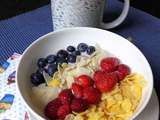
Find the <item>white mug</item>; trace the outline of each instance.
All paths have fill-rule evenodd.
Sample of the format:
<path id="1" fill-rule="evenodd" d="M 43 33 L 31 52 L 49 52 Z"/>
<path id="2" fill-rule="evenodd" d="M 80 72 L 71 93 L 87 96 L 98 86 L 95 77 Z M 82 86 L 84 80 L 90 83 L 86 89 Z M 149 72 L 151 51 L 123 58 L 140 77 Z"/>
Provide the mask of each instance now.
<path id="1" fill-rule="evenodd" d="M 52 19 L 53 23 L 53 29 L 55 30 L 68 27 L 99 27 L 105 29 L 110 29 L 115 27 L 121 24 L 125 19 L 128 13 L 129 9 L 130 0 L 125 0 L 123 9 L 121 15 L 115 20 L 111 22 L 107 23 L 103 23 L 102 20 L 103 16 L 103 12 L 106 0 L 51 0 Z"/>

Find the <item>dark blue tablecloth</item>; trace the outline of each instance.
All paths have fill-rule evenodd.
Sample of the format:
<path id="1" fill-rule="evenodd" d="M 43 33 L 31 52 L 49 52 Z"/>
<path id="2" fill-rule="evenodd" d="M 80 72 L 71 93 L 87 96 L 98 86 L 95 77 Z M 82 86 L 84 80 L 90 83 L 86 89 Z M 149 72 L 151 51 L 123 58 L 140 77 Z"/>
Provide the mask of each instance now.
<path id="1" fill-rule="evenodd" d="M 1 64 L 11 55 L 15 52 L 22 53 L 25 49 L 28 46 L 35 40 L 39 37 L 51 31 L 52 31 L 52 25 L 51 14 L 50 5 L 49 5 L 42 7 L 33 11 L 17 16 L 7 20 L 1 21 L 0 22 L 0 62 Z M 155 87 L 159 97 L 160 97 L 160 86 L 159 88 L 160 82 L 160 35 L 160 20 L 148 14 L 133 8 L 131 8 L 128 16 L 125 22 L 120 26 L 112 31 L 117 33 L 127 38 L 127 37 L 131 36 L 134 40 L 133 42 L 144 54 L 147 58 L 149 62 L 151 65 L 154 75 L 154 77 Z M 105 15 L 105 19 L 106 21 L 106 16 L 110 14 L 112 16 L 117 14 L 121 11 L 122 7 L 122 4 L 118 2 L 114 1 L 110 1 L 107 10 L 109 10 Z"/>

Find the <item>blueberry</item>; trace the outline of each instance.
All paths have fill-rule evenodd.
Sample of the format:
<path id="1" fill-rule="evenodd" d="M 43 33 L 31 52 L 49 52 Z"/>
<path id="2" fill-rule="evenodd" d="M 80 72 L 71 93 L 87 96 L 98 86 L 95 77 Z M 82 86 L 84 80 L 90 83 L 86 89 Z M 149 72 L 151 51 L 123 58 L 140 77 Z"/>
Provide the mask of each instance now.
<path id="1" fill-rule="evenodd" d="M 77 55 L 81 55 L 80 51 L 75 51 L 71 53 L 73 54 L 71 55 L 79 56 Z"/>
<path id="2" fill-rule="evenodd" d="M 69 63 L 75 63 L 76 61 L 76 56 L 71 54 L 69 54 L 67 59 Z"/>
<path id="3" fill-rule="evenodd" d="M 87 49 L 87 54 L 90 55 L 94 53 L 95 51 L 95 47 L 93 46 L 89 46 Z"/>
<path id="4" fill-rule="evenodd" d="M 50 56 L 46 56 L 48 57 L 46 58 L 48 63 L 50 64 L 55 62 L 56 60 L 56 56 L 54 55 L 48 55 Z"/>
<path id="5" fill-rule="evenodd" d="M 39 58 L 37 64 L 38 67 L 41 68 L 45 67 L 47 63 L 45 58 Z"/>
<path id="6" fill-rule="evenodd" d="M 43 75 L 39 73 L 32 73 L 31 75 L 31 79 L 32 85 L 33 83 L 36 87 L 37 86 L 45 82 Z"/>
<path id="7" fill-rule="evenodd" d="M 36 73 L 41 74 L 43 74 L 43 71 L 46 69 L 42 68 L 38 68 L 36 72 Z"/>
<path id="8" fill-rule="evenodd" d="M 88 45 L 84 43 L 80 43 L 77 48 L 80 52 L 85 52 L 87 50 L 88 46 Z"/>
<path id="9" fill-rule="evenodd" d="M 58 64 L 67 63 L 67 60 L 63 58 L 57 58 L 56 62 L 57 64 L 58 66 Z"/>
<path id="10" fill-rule="evenodd" d="M 64 50 L 59 50 L 57 54 L 57 57 L 62 58 L 67 58 L 68 54 L 68 52 Z"/>
<path id="11" fill-rule="evenodd" d="M 55 64 L 50 64 L 48 67 L 47 72 L 50 76 L 54 76 L 53 75 L 57 70 L 57 65 Z"/>
<path id="12" fill-rule="evenodd" d="M 74 46 L 68 46 L 67 49 L 68 52 L 72 52 L 76 50 Z"/>

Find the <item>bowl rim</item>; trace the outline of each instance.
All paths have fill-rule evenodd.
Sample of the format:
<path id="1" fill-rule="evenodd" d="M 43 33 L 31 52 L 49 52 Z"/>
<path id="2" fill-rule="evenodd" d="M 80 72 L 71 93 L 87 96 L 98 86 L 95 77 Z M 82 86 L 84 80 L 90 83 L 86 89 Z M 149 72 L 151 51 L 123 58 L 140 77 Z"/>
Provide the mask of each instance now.
<path id="1" fill-rule="evenodd" d="M 52 35 L 55 34 L 66 31 L 79 30 L 86 31 L 84 30 L 88 31 L 91 30 L 91 31 L 93 30 L 103 32 L 108 32 L 108 33 L 123 39 L 124 40 L 136 48 L 141 55 L 144 59 L 145 60 L 148 67 L 148 69 L 150 73 L 151 80 L 152 80 L 150 84 L 151 84 L 152 87 L 149 93 L 148 93 L 149 95 L 147 99 L 146 98 L 145 102 L 141 108 L 142 109 L 138 112 L 133 115 L 135 116 L 131 116 L 130 120 L 135 119 L 145 108 L 149 102 L 150 99 L 152 94 L 154 82 L 153 77 L 153 73 L 150 65 L 147 59 L 138 47 L 136 47 L 133 43 L 129 42 L 126 38 L 122 37 L 122 36 L 115 33 L 111 32 L 110 31 L 97 28 L 87 27 L 74 27 L 70 28 L 62 28 L 62 29 L 50 32 L 40 37 L 30 44 L 25 50 L 21 56 L 19 63 L 16 70 L 17 71 L 16 74 L 16 85 L 18 93 L 19 94 L 21 99 L 26 107 L 29 111 L 29 113 L 36 117 L 38 120 L 42 120 L 46 119 L 44 118 L 34 111 L 28 104 L 25 100 L 22 94 L 21 95 L 21 91 L 19 87 L 18 77 L 17 77 L 19 73 L 18 69 L 19 69 L 21 61 L 25 55 L 32 46 L 38 42 L 39 42 L 47 37 Z"/>

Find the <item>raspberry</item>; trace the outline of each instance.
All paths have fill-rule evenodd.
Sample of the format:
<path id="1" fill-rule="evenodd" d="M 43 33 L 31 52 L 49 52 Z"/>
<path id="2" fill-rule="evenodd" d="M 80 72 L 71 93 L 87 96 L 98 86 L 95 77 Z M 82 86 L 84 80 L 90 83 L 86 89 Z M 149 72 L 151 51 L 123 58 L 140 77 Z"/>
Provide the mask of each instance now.
<path id="1" fill-rule="evenodd" d="M 72 84 L 72 89 L 73 95 L 77 98 L 82 98 L 83 96 L 83 91 L 81 86 L 75 83 Z"/>
<path id="2" fill-rule="evenodd" d="M 123 80 L 126 76 L 130 74 L 131 72 L 130 68 L 126 65 L 124 64 L 120 64 L 119 66 L 118 64 L 117 70 L 117 74 L 119 78 L 119 80 Z"/>
<path id="3" fill-rule="evenodd" d="M 83 87 L 88 87 L 93 85 L 93 81 L 90 76 L 85 75 L 81 75 L 75 78 L 75 82 Z"/>
<path id="4" fill-rule="evenodd" d="M 102 92 L 107 92 L 112 90 L 116 84 L 118 80 L 117 74 L 115 73 L 107 73 L 109 74 L 105 74 L 103 78 L 99 80 L 96 81 L 96 88 Z"/>
<path id="5" fill-rule="evenodd" d="M 71 113 L 70 107 L 67 103 L 66 105 L 61 105 L 63 106 L 59 107 L 57 114 L 57 115 L 60 120 L 64 120 L 66 116 L 70 113 Z"/>
<path id="6" fill-rule="evenodd" d="M 61 105 L 61 101 L 57 98 L 55 99 L 50 102 L 49 102 L 45 108 L 45 116 L 52 120 L 54 120 L 58 118 L 57 113 L 58 110 Z"/>
<path id="7" fill-rule="evenodd" d="M 102 71 L 96 71 L 93 76 L 93 80 L 95 81 L 100 80 L 102 79 L 105 73 Z"/>
<path id="8" fill-rule="evenodd" d="M 65 89 L 61 91 L 58 97 L 62 103 L 63 104 L 70 104 L 71 101 L 73 97 L 73 95 L 70 89 Z"/>
<path id="9" fill-rule="evenodd" d="M 87 87 L 89 88 L 84 88 L 83 93 L 84 99 L 87 100 L 88 103 L 91 104 L 96 104 L 100 102 L 101 98 L 101 94 L 97 89 L 92 87 Z"/>
<path id="10" fill-rule="evenodd" d="M 81 112 L 85 111 L 88 107 L 88 105 L 87 101 L 84 100 L 80 98 L 76 98 L 72 100 L 71 107 L 72 111 L 77 112 Z"/>
<path id="11" fill-rule="evenodd" d="M 112 57 L 106 57 L 108 58 L 104 58 L 101 62 L 100 65 L 102 70 L 107 72 L 111 72 L 115 71 L 117 66 L 118 66 L 120 62 L 118 58 Z"/>

